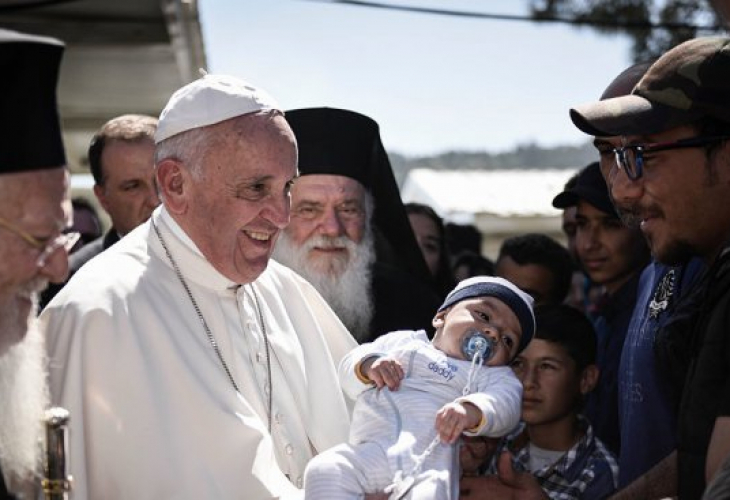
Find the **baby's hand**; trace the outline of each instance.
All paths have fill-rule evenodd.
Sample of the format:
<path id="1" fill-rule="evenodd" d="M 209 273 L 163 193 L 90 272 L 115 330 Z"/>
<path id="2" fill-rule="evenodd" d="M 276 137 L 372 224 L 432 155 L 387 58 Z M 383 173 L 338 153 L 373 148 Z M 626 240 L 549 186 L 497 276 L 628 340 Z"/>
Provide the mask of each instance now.
<path id="1" fill-rule="evenodd" d="M 457 440 L 464 430 L 476 427 L 481 422 L 481 413 L 477 407 L 470 403 L 452 402 L 445 405 L 437 412 L 435 426 L 436 429 L 442 442 L 450 444 Z"/>
<path id="2" fill-rule="evenodd" d="M 386 386 L 393 391 L 398 389 L 401 381 L 404 377 L 404 371 L 399 361 L 390 357 L 379 357 L 367 359 L 362 363 L 360 371 L 364 375 L 374 383 L 378 389 Z"/>

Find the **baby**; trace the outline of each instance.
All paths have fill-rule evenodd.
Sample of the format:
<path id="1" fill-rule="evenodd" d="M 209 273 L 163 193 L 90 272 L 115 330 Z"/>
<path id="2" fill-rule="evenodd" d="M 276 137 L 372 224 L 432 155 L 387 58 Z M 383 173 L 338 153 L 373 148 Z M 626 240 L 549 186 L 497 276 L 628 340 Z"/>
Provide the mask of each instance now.
<path id="1" fill-rule="evenodd" d="M 343 358 L 339 368 L 340 382 L 347 395 L 356 400 L 349 442 L 326 451 L 312 459 L 305 474 L 305 499 L 361 499 L 364 494 L 396 490 L 399 498 L 458 499 L 459 478 L 458 449 L 454 444 L 461 434 L 500 437 L 512 430 L 520 419 L 522 387 L 509 365 L 513 358 L 527 346 L 535 331 L 532 298 L 505 279 L 491 277 L 472 277 L 461 282 L 448 295 L 432 321 L 436 332 L 431 342 L 424 331 L 399 331 L 390 333 L 355 349 Z"/>

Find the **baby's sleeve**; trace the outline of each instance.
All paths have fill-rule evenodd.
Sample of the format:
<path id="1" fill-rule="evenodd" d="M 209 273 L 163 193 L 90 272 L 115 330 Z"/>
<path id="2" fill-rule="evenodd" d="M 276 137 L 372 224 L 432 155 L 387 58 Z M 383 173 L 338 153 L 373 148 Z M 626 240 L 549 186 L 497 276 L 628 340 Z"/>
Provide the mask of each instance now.
<path id="1" fill-rule="evenodd" d="M 477 407 L 482 413 L 481 425 L 475 429 L 465 432 L 465 434 L 492 437 L 501 437 L 507 434 L 517 426 L 520 420 L 522 396 L 522 384 L 509 367 L 481 367 L 477 383 L 476 391 L 468 395 L 460 397 L 456 401 L 470 403 Z"/>
<path id="2" fill-rule="evenodd" d="M 413 342 L 429 342 L 424 331 L 396 331 L 381 336 L 369 343 L 362 344 L 345 355 L 338 366 L 338 375 L 342 389 L 348 397 L 354 400 L 361 393 L 374 386 L 362 376 L 359 371 L 360 364 L 368 358 L 384 356 L 396 349 Z"/>

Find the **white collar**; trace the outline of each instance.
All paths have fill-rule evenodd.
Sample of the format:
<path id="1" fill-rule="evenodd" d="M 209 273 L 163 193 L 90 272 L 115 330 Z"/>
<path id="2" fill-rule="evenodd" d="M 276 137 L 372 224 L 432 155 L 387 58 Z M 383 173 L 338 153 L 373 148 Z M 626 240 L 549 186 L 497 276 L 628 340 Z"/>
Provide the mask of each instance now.
<path id="1" fill-rule="evenodd" d="M 151 223 L 156 224 L 170 251 L 185 278 L 199 285 L 219 291 L 225 291 L 238 288 L 239 284 L 232 281 L 216 270 L 203 254 L 194 242 L 171 216 L 164 206 L 159 206 L 153 213 L 151 217 Z M 169 265 L 171 265 L 163 247 L 160 243 L 154 229 L 150 229 L 150 237 L 161 258 Z"/>
<path id="2" fill-rule="evenodd" d="M 174 219 L 169 213 L 163 205 L 154 212 L 159 212 L 159 219 L 173 234 L 175 236 L 190 250 L 202 257 L 205 258 L 203 254 L 193 241 Z"/>

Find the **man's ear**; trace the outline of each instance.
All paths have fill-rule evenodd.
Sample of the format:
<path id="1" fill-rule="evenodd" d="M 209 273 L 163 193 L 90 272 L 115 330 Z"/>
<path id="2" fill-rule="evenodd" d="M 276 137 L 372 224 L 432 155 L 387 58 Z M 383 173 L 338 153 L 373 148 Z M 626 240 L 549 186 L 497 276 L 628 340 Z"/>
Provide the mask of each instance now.
<path id="1" fill-rule="evenodd" d="M 186 212 L 188 203 L 187 196 L 190 184 L 189 173 L 177 160 L 169 158 L 159 162 L 156 168 L 157 184 L 160 195 L 168 211 L 174 214 L 182 214 Z"/>
<path id="2" fill-rule="evenodd" d="M 435 329 L 439 329 L 440 328 L 444 325 L 446 313 L 447 313 L 448 309 L 442 311 L 440 311 L 436 314 L 432 321 L 432 325 Z"/>
<path id="3" fill-rule="evenodd" d="M 93 185 L 93 191 L 99 203 L 106 212 L 109 213 L 108 203 L 106 197 L 105 191 L 105 187 L 97 184 Z"/>
<path id="4" fill-rule="evenodd" d="M 584 368 L 581 374 L 580 387 L 581 394 L 585 396 L 594 389 L 597 383 L 600 372 L 599 368 L 595 364 L 591 364 Z"/>

